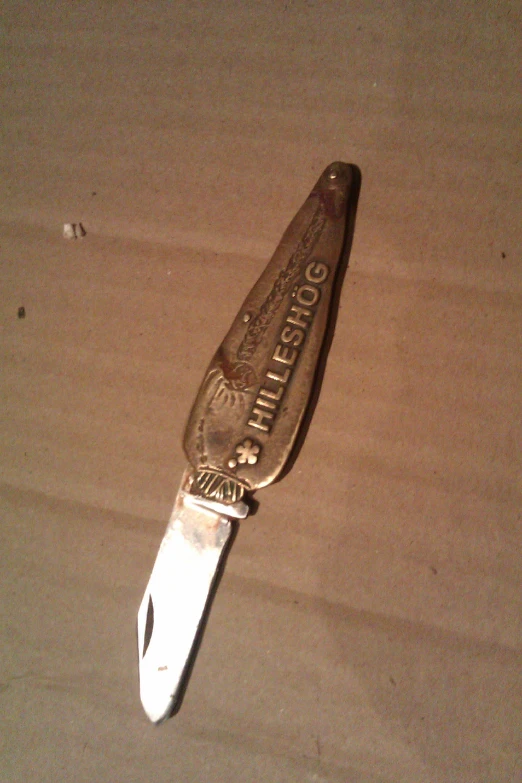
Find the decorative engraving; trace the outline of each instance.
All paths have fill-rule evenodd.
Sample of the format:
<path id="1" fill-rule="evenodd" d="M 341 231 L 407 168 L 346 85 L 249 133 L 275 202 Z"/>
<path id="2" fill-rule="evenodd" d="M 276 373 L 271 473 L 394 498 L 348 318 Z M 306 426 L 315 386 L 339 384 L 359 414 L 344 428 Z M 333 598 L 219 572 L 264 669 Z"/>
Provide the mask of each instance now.
<path id="1" fill-rule="evenodd" d="M 208 458 L 206 446 L 206 433 L 212 426 L 212 414 L 218 415 L 226 408 L 233 410 L 239 416 L 246 410 L 247 402 L 246 390 L 258 383 L 257 375 L 253 367 L 248 362 L 232 362 L 228 359 L 220 348 L 215 356 L 216 366 L 208 373 L 201 391 L 208 397 L 208 401 L 197 426 L 195 443 L 199 456 L 199 464 L 208 464 Z"/>
<path id="2" fill-rule="evenodd" d="M 288 458 L 314 385 L 315 372 L 328 324 L 329 306 L 337 284 L 335 271 L 342 264 L 346 250 L 348 206 L 354 189 L 351 168 L 345 164 L 337 163 L 327 168 L 285 233 L 269 265 L 245 300 L 229 331 L 211 360 L 189 417 L 184 438 L 184 448 L 193 470 L 199 472 L 195 483 L 191 476 L 191 492 L 213 498 L 234 499 L 239 493 L 253 491 L 273 481 Z M 247 438 L 261 447 L 257 454 L 242 450 L 236 451 L 237 446 L 248 447 Z"/>
<path id="3" fill-rule="evenodd" d="M 244 487 L 232 478 L 218 471 L 210 469 L 201 469 L 196 472 L 191 489 L 191 493 L 196 495 L 198 494 L 209 499 L 213 499 L 226 504 L 232 504 L 238 502 L 243 496 L 245 491 Z"/>
<path id="4" fill-rule="evenodd" d="M 240 413 L 245 409 L 245 396 L 244 392 L 258 382 L 254 368 L 248 362 L 232 362 L 228 360 L 220 349 L 216 356 L 217 365 L 209 373 L 205 382 L 205 392 L 208 396 L 208 411 L 220 411 L 223 407 L 236 408 Z"/>
<path id="5" fill-rule="evenodd" d="M 248 426 L 269 434 L 279 411 L 279 407 L 313 322 L 317 306 L 321 297 L 321 285 L 327 280 L 330 271 L 328 265 L 321 261 L 312 260 L 307 265 L 304 274 L 305 281 L 295 287 L 293 298 L 297 303 L 290 306 L 276 345 L 271 357 L 271 364 L 267 367 L 263 381 L 250 412 Z"/>
<path id="6" fill-rule="evenodd" d="M 321 201 L 327 217 L 333 220 L 337 220 L 345 216 L 346 204 L 346 195 L 341 188 L 327 189 L 321 188 L 316 191 L 312 191 L 311 195 L 317 196 Z M 337 177 L 334 178 L 330 177 L 332 179 L 336 179 Z"/>
<path id="7" fill-rule="evenodd" d="M 259 454 L 261 450 L 261 446 L 249 438 L 246 439 L 237 445 L 236 444 L 235 451 L 238 457 L 231 458 L 228 462 L 228 466 L 233 469 L 239 464 L 247 465 L 246 464 L 252 465 L 256 464 Z"/>
<path id="8" fill-rule="evenodd" d="M 253 355 L 263 336 L 294 280 L 301 267 L 309 258 L 323 230 L 327 220 L 325 207 L 321 198 L 310 223 L 296 249 L 285 268 L 279 274 L 270 293 L 262 304 L 256 317 L 250 320 L 246 333 L 237 351 L 237 358 L 241 361 L 248 361 Z"/>
<path id="9" fill-rule="evenodd" d="M 202 463 L 204 464 L 208 463 L 208 457 L 206 453 L 205 446 L 205 418 L 201 417 L 198 423 L 197 427 L 196 444 Z"/>

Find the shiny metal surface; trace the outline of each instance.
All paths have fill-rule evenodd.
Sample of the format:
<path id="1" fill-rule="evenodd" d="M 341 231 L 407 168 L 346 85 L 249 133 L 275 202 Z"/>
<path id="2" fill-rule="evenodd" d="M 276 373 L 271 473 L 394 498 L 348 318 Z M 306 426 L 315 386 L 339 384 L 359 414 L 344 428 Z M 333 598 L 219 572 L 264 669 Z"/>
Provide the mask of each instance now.
<path id="1" fill-rule="evenodd" d="M 223 551 L 232 532 L 232 523 L 224 516 L 208 507 L 204 508 L 186 496 L 190 476 L 188 470 L 184 477 L 138 613 L 138 643 L 140 694 L 144 710 L 152 722 L 158 723 L 168 718 L 174 709 L 183 685 L 183 678 L 205 610 Z"/>
<path id="2" fill-rule="evenodd" d="M 264 486 L 276 479 L 287 462 L 310 399 L 330 315 L 330 308 L 345 247 L 351 198 L 356 189 L 351 165 L 335 162 L 326 169 L 286 231 L 270 263 L 246 299 L 231 328 L 210 364 L 190 415 L 184 436 L 184 447 L 191 464 L 184 478 L 138 614 L 138 638 L 141 700 L 148 717 L 157 724 L 174 712 L 180 696 L 219 564 L 232 530 L 232 519 L 244 519 L 250 508 L 242 499 L 244 493 Z"/>
<path id="3" fill-rule="evenodd" d="M 327 167 L 287 229 L 269 264 L 244 302 L 228 333 L 211 362 L 189 417 L 184 439 L 184 447 L 190 462 L 196 470 L 195 491 L 225 503 L 235 503 L 245 491 L 257 489 L 274 481 L 285 466 L 296 437 L 312 391 L 318 361 L 328 321 L 330 303 L 346 238 L 347 216 L 354 185 L 352 166 L 337 162 Z"/>

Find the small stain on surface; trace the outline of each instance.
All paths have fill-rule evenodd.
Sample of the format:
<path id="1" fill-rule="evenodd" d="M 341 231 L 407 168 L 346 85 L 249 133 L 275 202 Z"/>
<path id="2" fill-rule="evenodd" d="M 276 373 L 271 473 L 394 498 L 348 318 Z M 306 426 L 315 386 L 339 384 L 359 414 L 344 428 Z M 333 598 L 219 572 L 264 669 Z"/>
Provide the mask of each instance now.
<path id="1" fill-rule="evenodd" d="M 19 306 L 17 314 L 19 319 L 24 319 L 26 316 L 26 311 L 24 306 Z"/>

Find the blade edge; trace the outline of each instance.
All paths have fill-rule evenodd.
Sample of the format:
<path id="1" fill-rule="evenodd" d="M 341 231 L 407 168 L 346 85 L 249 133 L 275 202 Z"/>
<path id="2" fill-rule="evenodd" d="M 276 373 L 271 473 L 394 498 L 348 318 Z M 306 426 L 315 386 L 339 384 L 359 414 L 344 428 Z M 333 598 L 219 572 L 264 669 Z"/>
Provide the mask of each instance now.
<path id="1" fill-rule="evenodd" d="M 184 477 L 139 609 L 137 623 L 140 696 L 144 710 L 152 722 L 160 723 L 171 715 L 182 692 L 185 677 L 224 551 L 233 529 L 231 520 L 222 514 L 207 508 L 195 506 L 187 500 L 183 487 L 187 485 Z"/>

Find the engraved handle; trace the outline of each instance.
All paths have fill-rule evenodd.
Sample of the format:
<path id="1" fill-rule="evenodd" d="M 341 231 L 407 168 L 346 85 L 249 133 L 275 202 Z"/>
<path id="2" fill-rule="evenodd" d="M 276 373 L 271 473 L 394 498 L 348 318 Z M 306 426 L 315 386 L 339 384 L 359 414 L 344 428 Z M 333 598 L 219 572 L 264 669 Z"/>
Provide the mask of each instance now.
<path id="1" fill-rule="evenodd" d="M 351 165 L 338 162 L 330 165 L 323 173 L 305 202 L 288 227 L 269 264 L 247 297 L 224 340 L 211 362 L 190 414 L 184 437 L 184 449 L 196 473 L 192 491 L 227 503 L 236 502 L 245 490 L 257 489 L 274 481 L 284 467 L 296 438 L 312 392 L 317 365 L 324 339 L 338 270 L 345 246 L 351 198 L 356 189 Z"/>

